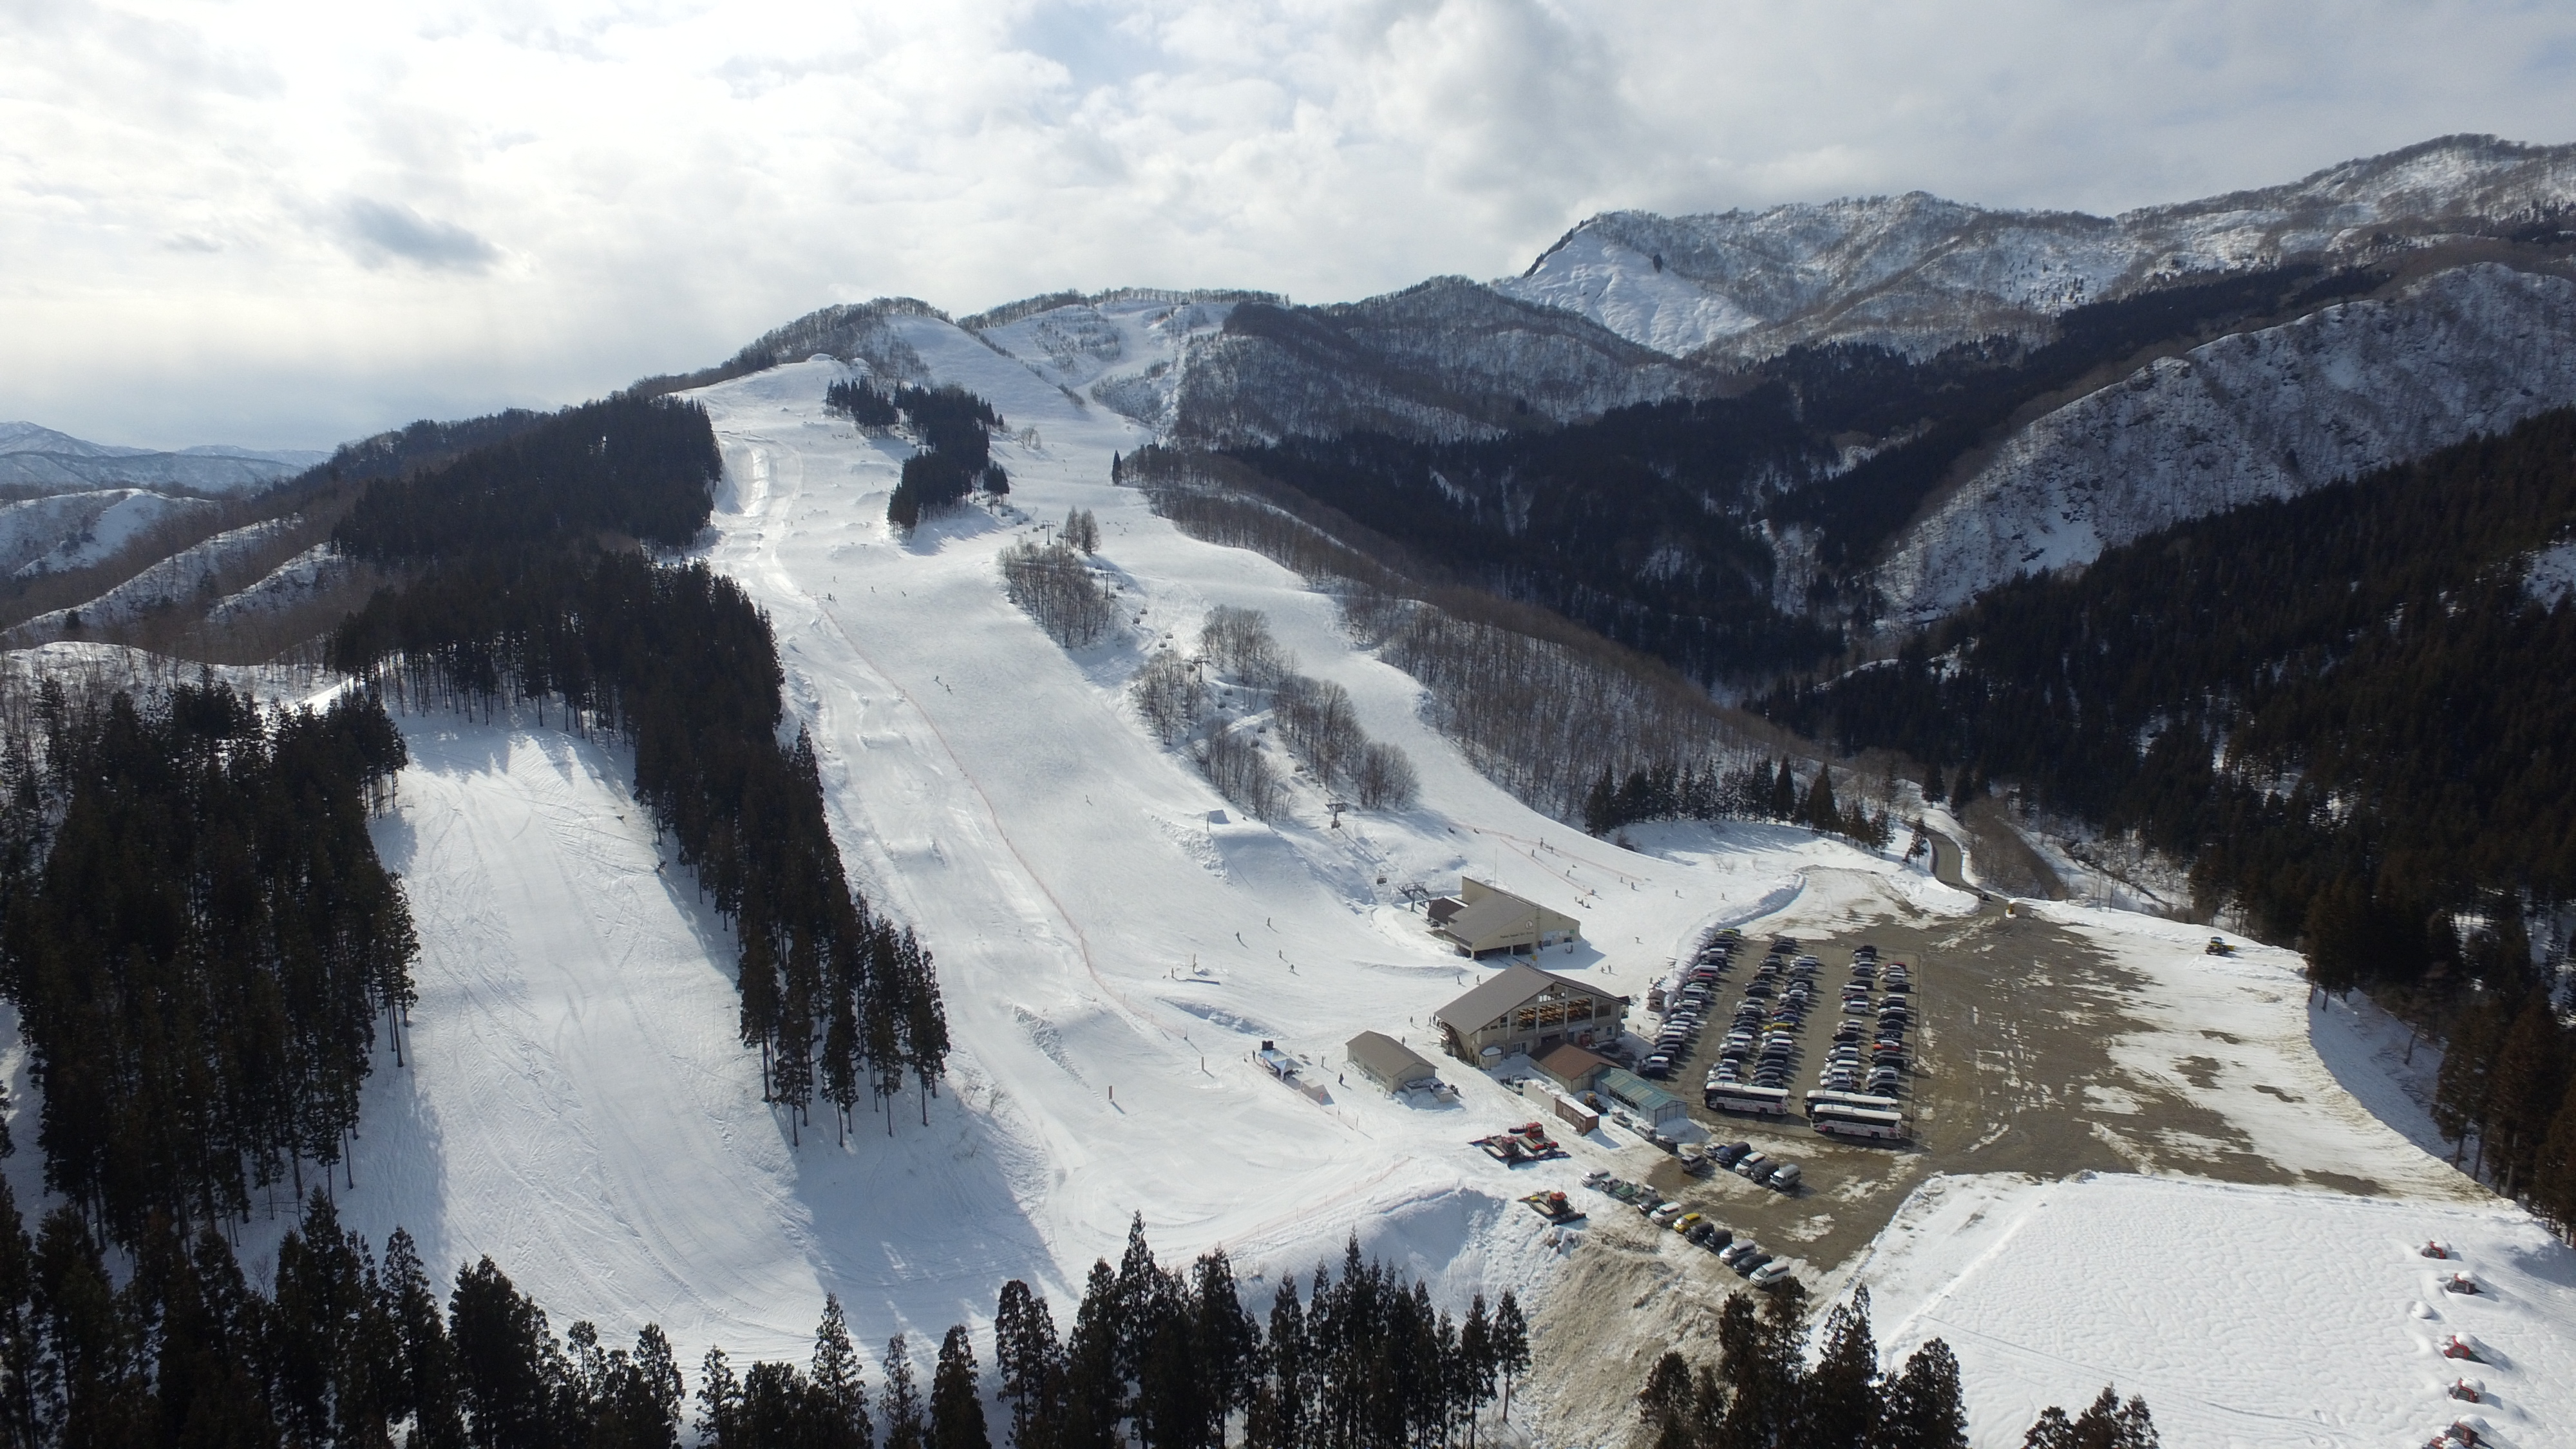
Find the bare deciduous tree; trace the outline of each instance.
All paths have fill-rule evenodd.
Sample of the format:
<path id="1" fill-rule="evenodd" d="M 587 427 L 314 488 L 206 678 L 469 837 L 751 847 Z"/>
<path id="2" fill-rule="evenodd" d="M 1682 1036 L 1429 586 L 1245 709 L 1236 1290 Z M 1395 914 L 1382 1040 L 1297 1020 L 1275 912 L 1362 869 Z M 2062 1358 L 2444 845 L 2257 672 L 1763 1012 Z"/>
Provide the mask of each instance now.
<path id="1" fill-rule="evenodd" d="M 1062 544 L 1046 546 L 1024 543 L 1002 551 L 1000 563 L 1009 597 L 1061 645 L 1078 648 L 1097 642 L 1114 621 L 1117 612 L 1109 590 L 1097 581 L 1072 549 Z"/>

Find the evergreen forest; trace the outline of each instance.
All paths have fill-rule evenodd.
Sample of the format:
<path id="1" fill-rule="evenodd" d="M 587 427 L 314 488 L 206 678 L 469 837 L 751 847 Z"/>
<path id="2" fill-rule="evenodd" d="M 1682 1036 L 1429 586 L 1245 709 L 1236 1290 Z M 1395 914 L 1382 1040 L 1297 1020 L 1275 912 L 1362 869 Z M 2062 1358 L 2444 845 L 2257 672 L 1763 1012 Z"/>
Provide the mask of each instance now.
<path id="1" fill-rule="evenodd" d="M 2431 963 L 2425 924 L 2435 911 L 2479 913 L 2507 897 L 2567 900 L 2576 886 L 2576 738 L 2564 727 L 2576 705 L 2576 608 L 2525 587 L 2523 558 L 2576 532 L 2576 413 L 2562 412 L 2354 481 L 2184 524 L 2107 552 L 2079 575 L 2023 578 L 1989 593 L 1888 660 L 1768 697 L 1774 718 L 1846 749 L 1893 747 L 1934 769 L 2018 781 L 2028 807 L 2092 821 L 2188 861 L 2199 907 L 2238 912 L 2253 933 L 2276 941 L 2317 936 L 2321 985 L 2414 979 Z"/>
<path id="2" fill-rule="evenodd" d="M 943 1333 L 925 1386 L 906 1336 L 895 1335 L 870 1369 L 836 1299 L 826 1296 L 808 1360 L 736 1363 L 712 1346 L 690 1382 L 657 1324 L 619 1347 L 586 1320 L 564 1330 L 489 1257 L 457 1268 L 443 1293 L 409 1234 L 397 1228 L 378 1255 L 317 1187 L 280 1241 L 265 1291 L 211 1225 L 189 1233 L 159 1219 L 135 1244 L 130 1273 L 114 1272 L 76 1210 L 58 1206 L 29 1234 L 0 1182 L 0 1420 L 0 1443 L 19 1449 L 222 1447 L 236 1449 L 662 1449 L 788 1449 L 1452 1449 L 1502 1435 L 1533 1366 L 1528 1323 L 1512 1292 L 1472 1299 L 1462 1317 L 1433 1304 L 1427 1286 L 1348 1246 L 1339 1269 L 1282 1277 L 1259 1313 L 1222 1249 L 1172 1268 L 1157 1263 L 1138 1220 L 1118 1264 L 1096 1261 L 1061 1330 L 1049 1302 L 1017 1279 L 1000 1287 L 989 1374 L 962 1324 Z M 1811 1365 L 1807 1299 L 1792 1285 L 1758 1303 L 1739 1293 L 1723 1306 L 1710 1365 L 1664 1354 L 1638 1393 L 1639 1416 L 1657 1449 L 1793 1444 L 1805 1449 L 1967 1449 L 1957 1360 L 1935 1339 L 1882 1373 L 1863 1292 L 1828 1315 Z M 2083 1415 L 2045 1410 L 2025 1441 L 2036 1449 L 2155 1449 L 2146 1405 L 2105 1392 Z"/>
<path id="3" fill-rule="evenodd" d="M 266 711 L 218 682 L 181 685 L 160 700 L 76 692 L 47 677 L 0 732 L 0 988 L 16 1006 L 40 1096 L 39 1131 L 46 1182 L 114 1242 L 136 1245 L 155 1223 L 208 1224 L 245 1217 L 277 1185 L 329 1177 L 358 1123 L 360 1095 L 382 1030 L 398 1048 L 416 944 L 402 889 L 378 861 L 367 830 L 407 752 L 376 697 L 348 692 L 324 710 Z"/>
<path id="4" fill-rule="evenodd" d="M 364 499 L 342 524 L 341 545 L 357 555 L 417 571 L 403 588 L 383 590 L 343 623 L 330 643 L 331 665 L 407 702 L 474 713 L 525 704 L 632 749 L 638 797 L 739 939 L 740 1039 L 760 1052 L 769 1100 L 785 1105 L 800 1132 L 818 1098 L 833 1109 L 836 1132 L 847 1132 L 862 1101 L 883 1111 L 909 1075 L 928 1103 L 949 1051 L 945 1017 L 926 948 L 872 912 L 849 883 L 823 814 L 823 794 L 810 739 L 780 742 L 782 675 L 768 621 L 735 584 L 699 564 L 664 564 L 615 542 L 685 543 L 706 525 L 718 457 L 705 414 L 693 404 L 625 398 L 576 410 L 510 444 L 518 468 L 478 454 Z M 520 530 L 494 536 L 483 514 L 521 518 Z"/>

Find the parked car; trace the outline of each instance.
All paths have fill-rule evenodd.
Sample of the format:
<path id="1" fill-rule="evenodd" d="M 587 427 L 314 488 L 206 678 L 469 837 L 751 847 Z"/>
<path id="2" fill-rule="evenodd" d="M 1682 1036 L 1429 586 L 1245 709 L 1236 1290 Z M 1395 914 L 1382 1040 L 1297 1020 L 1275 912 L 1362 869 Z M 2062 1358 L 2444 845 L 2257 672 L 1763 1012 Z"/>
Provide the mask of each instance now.
<path id="1" fill-rule="evenodd" d="M 1784 1193 L 1794 1193 L 1802 1179 L 1802 1169 L 1795 1163 L 1780 1163 L 1765 1184 Z"/>
<path id="2" fill-rule="evenodd" d="M 1719 1253 L 1720 1261 L 1732 1267 L 1738 1261 L 1759 1251 L 1758 1246 L 1752 1238 L 1738 1239 Z"/>
<path id="3" fill-rule="evenodd" d="M 1758 1288 L 1770 1288 L 1787 1279 L 1791 1270 L 1786 1260 L 1774 1258 L 1758 1267 L 1747 1276 L 1752 1285 Z"/>
<path id="4" fill-rule="evenodd" d="M 1774 1255 L 1767 1252 L 1757 1251 L 1752 1253 L 1740 1256 L 1731 1265 L 1738 1274 L 1749 1278 L 1753 1273 L 1774 1260 Z"/>
<path id="5" fill-rule="evenodd" d="M 1721 1167 L 1731 1169 L 1741 1158 L 1752 1150 L 1748 1142 L 1739 1141 L 1719 1147 L 1711 1152 L 1710 1157 Z"/>

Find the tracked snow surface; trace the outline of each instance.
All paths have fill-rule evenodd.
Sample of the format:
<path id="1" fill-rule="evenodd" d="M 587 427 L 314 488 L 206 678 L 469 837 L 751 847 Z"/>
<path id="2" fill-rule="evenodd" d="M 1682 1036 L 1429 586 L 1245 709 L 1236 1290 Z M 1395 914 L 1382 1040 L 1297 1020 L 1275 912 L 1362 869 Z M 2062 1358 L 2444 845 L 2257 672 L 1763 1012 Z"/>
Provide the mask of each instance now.
<path id="1" fill-rule="evenodd" d="M 2503 1449 L 2536 1449 L 2569 1443 L 2576 1406 L 2576 1254 L 2520 1211 L 2346 1196 L 2165 1177 L 2105 1175 L 2051 1183 L 2002 1176 L 1932 1179 L 1901 1208 L 1862 1270 L 1889 1361 L 1938 1336 L 1959 1355 L 1975 1445 L 2010 1445 L 2049 1403 L 2075 1408 L 2105 1384 L 2146 1398 L 2164 1443 L 2179 1446 L 2306 1446 L 2360 1449 L 2421 1445 L 2460 1420 Z M 2442 1356 L 2453 1335 L 2465 1336 L 2479 1363 Z M 2443 1291 L 2442 1283 L 2462 1271 L 2478 1284 L 2474 1295 Z M 2427 1259 L 2420 1250 L 2436 1241 L 2453 1256 Z M 2464 1380 L 2479 1402 L 2448 1396 Z"/>

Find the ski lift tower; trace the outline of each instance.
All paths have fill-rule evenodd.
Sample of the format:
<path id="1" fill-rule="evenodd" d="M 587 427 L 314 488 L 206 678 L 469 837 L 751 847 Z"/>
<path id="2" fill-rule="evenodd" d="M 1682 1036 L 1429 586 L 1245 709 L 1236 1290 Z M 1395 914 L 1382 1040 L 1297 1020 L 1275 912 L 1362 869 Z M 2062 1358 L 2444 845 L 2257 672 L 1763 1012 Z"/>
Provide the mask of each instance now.
<path id="1" fill-rule="evenodd" d="M 1343 812 L 1354 808 L 1348 801 L 1333 800 L 1326 803 L 1331 815 L 1330 829 L 1340 830 L 1340 818 Z"/>

